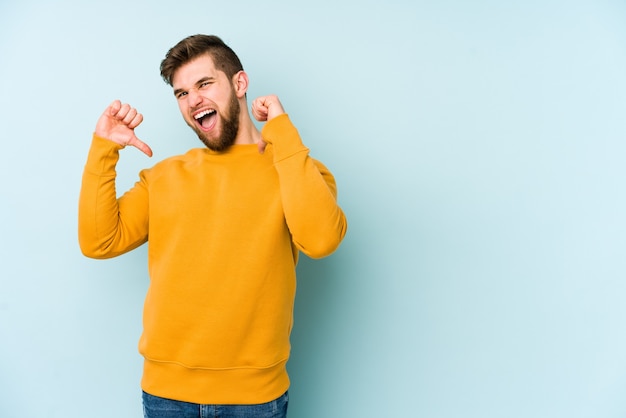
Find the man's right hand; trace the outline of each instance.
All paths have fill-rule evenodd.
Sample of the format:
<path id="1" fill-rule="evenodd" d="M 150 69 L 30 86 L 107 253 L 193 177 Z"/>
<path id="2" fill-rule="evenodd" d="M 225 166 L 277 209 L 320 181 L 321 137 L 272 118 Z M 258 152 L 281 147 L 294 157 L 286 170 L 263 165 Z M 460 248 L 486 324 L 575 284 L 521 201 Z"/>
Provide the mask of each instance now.
<path id="1" fill-rule="evenodd" d="M 125 146 L 130 145 L 136 147 L 150 157 L 154 154 L 149 146 L 137 138 L 133 130 L 144 120 L 142 114 L 138 113 L 136 109 L 127 104 L 123 104 L 118 100 L 116 100 L 108 106 L 99 119 L 96 126 L 95 133 L 98 136 L 112 141 L 120 145 Z"/>

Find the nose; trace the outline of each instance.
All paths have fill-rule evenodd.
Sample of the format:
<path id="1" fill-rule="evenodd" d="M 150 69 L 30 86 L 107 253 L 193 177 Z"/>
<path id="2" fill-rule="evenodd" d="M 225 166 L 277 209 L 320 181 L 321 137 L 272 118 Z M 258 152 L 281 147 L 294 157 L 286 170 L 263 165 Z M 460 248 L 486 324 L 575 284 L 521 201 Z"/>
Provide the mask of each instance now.
<path id="1" fill-rule="evenodd" d="M 194 107 L 199 105 L 202 101 L 202 97 L 197 89 L 192 89 L 188 91 L 187 97 L 190 107 Z"/>

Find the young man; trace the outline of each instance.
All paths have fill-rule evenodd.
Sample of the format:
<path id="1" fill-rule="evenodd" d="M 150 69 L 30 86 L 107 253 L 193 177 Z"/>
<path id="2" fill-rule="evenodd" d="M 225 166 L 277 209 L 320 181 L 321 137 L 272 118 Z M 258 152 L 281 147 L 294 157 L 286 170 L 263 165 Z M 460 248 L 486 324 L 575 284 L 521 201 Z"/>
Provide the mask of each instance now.
<path id="1" fill-rule="evenodd" d="M 98 120 L 84 171 L 79 206 L 79 239 L 82 252 L 92 258 L 113 258 L 149 241 L 148 254 L 150 281 L 144 308 L 144 329 L 138 346 L 145 360 L 142 382 L 145 417 L 225 416 L 232 417 L 286 417 L 289 381 L 286 371 L 295 291 L 295 268 L 300 251 L 315 259 L 329 255 L 340 245 L 347 228 L 346 218 L 336 201 L 336 184 L 328 169 L 310 156 L 276 95 L 254 99 L 251 112 L 257 120 L 267 122 L 261 131 L 256 128 L 247 109 L 248 77 L 235 53 L 216 36 L 194 35 L 181 41 L 169 51 L 161 64 L 161 75 L 172 87 L 183 118 L 206 146 L 164 160 L 140 173 L 140 180 L 118 199 L 115 187 L 115 169 L 120 150 L 129 144 L 152 156 L 151 148 L 136 137 L 134 131 L 144 117 L 129 105 L 114 100 Z"/>

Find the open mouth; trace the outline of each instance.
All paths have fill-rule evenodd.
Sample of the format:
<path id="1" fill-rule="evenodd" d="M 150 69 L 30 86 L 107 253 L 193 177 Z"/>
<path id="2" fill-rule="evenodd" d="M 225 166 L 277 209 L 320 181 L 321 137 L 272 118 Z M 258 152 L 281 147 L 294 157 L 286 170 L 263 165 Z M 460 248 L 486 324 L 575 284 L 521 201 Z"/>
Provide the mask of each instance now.
<path id="1" fill-rule="evenodd" d="M 198 113 L 194 115 L 194 119 L 201 129 L 207 131 L 213 128 L 216 122 L 216 118 L 217 112 L 212 109 L 208 109 L 210 110 L 205 110 Z"/>

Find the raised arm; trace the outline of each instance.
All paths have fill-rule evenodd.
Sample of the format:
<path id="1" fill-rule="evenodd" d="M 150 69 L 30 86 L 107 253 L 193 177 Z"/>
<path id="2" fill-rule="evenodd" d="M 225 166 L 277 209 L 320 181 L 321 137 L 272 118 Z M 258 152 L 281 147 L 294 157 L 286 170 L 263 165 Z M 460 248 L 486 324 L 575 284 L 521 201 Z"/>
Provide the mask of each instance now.
<path id="1" fill-rule="evenodd" d="M 79 200 L 78 233 L 80 248 L 84 255 L 94 258 L 108 258 L 117 256 L 139 246 L 147 240 L 147 193 L 141 181 L 131 190 L 118 200 L 115 187 L 116 173 L 115 169 L 119 158 L 119 150 L 128 145 L 136 147 L 148 155 L 152 155 L 151 149 L 136 137 L 134 130 L 143 120 L 142 115 L 129 105 L 114 101 L 103 113 L 97 123 L 83 174 Z"/>
<path id="2" fill-rule="evenodd" d="M 326 256 L 336 250 L 345 235 L 347 228 L 347 221 L 344 213 L 337 203 L 336 197 L 337 193 L 335 179 L 326 167 L 309 156 L 309 149 L 304 146 L 296 129 L 292 124 L 276 96 L 264 96 L 253 101 L 252 112 L 256 119 L 267 122 L 262 131 L 263 143 L 260 148 L 267 144 L 272 144 L 274 151 L 274 165 L 278 173 L 285 217 L 294 242 L 298 249 L 310 257 L 319 258 Z"/>

